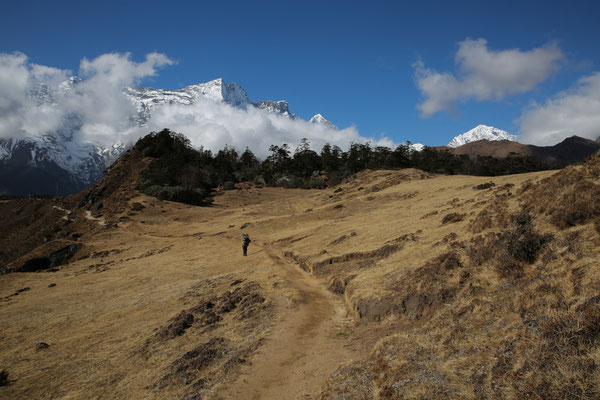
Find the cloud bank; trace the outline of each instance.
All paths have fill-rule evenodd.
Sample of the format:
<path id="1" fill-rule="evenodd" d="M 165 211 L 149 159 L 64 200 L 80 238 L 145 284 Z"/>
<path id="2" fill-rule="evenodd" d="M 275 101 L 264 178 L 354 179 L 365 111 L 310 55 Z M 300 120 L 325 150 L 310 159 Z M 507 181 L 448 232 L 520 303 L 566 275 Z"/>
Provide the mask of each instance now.
<path id="1" fill-rule="evenodd" d="M 416 106 L 420 111 L 422 117 L 429 117 L 438 112 L 443 111 L 451 112 L 455 111 L 457 102 L 473 99 L 477 101 L 498 100 L 511 95 L 526 93 L 548 78 L 559 69 L 564 56 L 561 50 L 554 44 L 526 51 L 522 51 L 518 49 L 502 50 L 490 50 L 485 39 L 466 39 L 458 44 L 458 50 L 455 56 L 456 72 L 445 72 L 441 73 L 426 67 L 421 60 L 414 64 L 416 84 L 424 100 Z"/>
<path id="2" fill-rule="evenodd" d="M 30 63 L 25 55 L 21 53 L 12 54 L 0 54 L 0 138 L 6 138 L 28 136 L 39 137 L 57 132 L 63 135 L 77 135 L 66 138 L 77 141 L 107 144 L 130 127 L 129 116 L 135 112 L 135 107 L 122 94 L 123 87 L 134 85 L 144 78 L 155 75 L 158 68 L 174 63 L 163 54 L 154 53 L 148 54 L 144 62 L 138 63 L 131 60 L 129 54 L 105 54 L 92 60 L 82 59 L 80 66 L 80 76 L 85 78 L 76 85 L 69 85 L 70 71 Z M 75 133 L 69 128 L 76 127 Z"/>
<path id="3" fill-rule="evenodd" d="M 202 98 L 191 105 L 170 104 L 154 106 L 148 126 L 139 127 L 132 121 L 137 113 L 136 107 L 123 93 L 123 88 L 138 85 L 144 78 L 155 76 L 161 68 L 175 63 L 165 55 L 158 53 L 147 54 L 144 62 L 134 62 L 129 54 L 105 54 L 91 60 L 83 59 L 80 64 L 78 74 L 82 79 L 75 84 L 68 80 L 74 74 L 70 71 L 30 63 L 23 53 L 0 54 L 0 138 L 10 138 L 27 136 L 40 137 L 49 134 L 60 134 L 66 141 L 96 143 L 108 146 L 116 142 L 129 143 L 150 132 L 167 128 L 187 135 L 195 146 L 203 146 L 214 151 L 223 148 L 226 144 L 242 150 L 248 147 L 261 157 L 266 156 L 270 145 L 286 143 L 293 145 L 298 144 L 302 138 L 308 138 L 317 151 L 327 142 L 346 148 L 353 142 L 358 143 L 370 141 L 374 144 L 393 147 L 395 143 L 386 138 L 375 139 L 362 137 L 354 127 L 338 130 L 325 125 L 310 124 L 302 120 L 294 120 L 253 108 L 241 109 Z"/>
<path id="4" fill-rule="evenodd" d="M 553 145 L 570 136 L 575 135 L 594 140 L 600 136 L 600 72 L 596 72 L 590 75 L 580 78 L 574 88 L 557 94 L 542 104 L 534 103 L 524 111 L 518 121 L 521 132 L 520 138 L 523 142 L 541 145 Z"/>

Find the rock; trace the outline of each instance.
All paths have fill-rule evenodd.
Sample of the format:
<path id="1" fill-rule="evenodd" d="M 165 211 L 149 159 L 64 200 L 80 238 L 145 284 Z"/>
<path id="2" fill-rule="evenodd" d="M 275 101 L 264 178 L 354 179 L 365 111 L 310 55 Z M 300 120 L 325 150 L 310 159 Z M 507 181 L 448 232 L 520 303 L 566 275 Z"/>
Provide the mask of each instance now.
<path id="1" fill-rule="evenodd" d="M 8 377 L 8 373 L 6 370 L 2 370 L 0 373 L 0 387 L 3 386 L 7 386 L 9 383 Z"/>
<path id="2" fill-rule="evenodd" d="M 18 270 L 22 272 L 33 272 L 43 270 L 48 270 L 67 263 L 70 258 L 82 247 L 82 243 L 73 243 L 50 253 L 46 256 L 36 257 L 26 260 Z"/>
<path id="3" fill-rule="evenodd" d="M 131 207 L 132 210 L 135 211 L 141 211 L 146 208 L 142 203 L 138 202 L 134 202 Z"/>
<path id="4" fill-rule="evenodd" d="M 56 283 L 51 283 L 47 286 L 50 288 L 57 286 L 56 285 Z"/>
<path id="5" fill-rule="evenodd" d="M 36 349 L 39 350 L 47 349 L 50 346 L 46 343 L 41 341 L 36 343 Z"/>

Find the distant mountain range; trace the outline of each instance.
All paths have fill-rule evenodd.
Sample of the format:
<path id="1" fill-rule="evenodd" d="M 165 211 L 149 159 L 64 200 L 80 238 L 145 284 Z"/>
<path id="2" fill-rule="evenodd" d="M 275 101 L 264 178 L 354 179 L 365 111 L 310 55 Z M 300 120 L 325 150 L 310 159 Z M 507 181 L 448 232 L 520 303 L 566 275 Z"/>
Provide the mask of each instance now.
<path id="1" fill-rule="evenodd" d="M 126 88 L 123 93 L 136 105 L 138 113 L 138 123 L 141 127 L 150 120 L 153 109 L 164 104 L 192 105 L 201 97 L 243 109 L 254 107 L 270 113 L 276 113 L 294 119 L 298 118 L 295 114 L 291 113 L 287 102 L 282 100 L 278 101 L 265 100 L 254 103 L 250 101 L 246 91 L 238 84 L 234 82 L 228 84 L 221 78 L 204 83 L 191 85 L 179 90 L 171 90 L 148 88 Z M 333 126 L 331 122 L 325 119 L 320 113 L 311 118 L 310 122 L 327 124 Z"/>
<path id="2" fill-rule="evenodd" d="M 600 150 L 600 137 L 595 141 L 576 136 L 572 136 L 553 146 L 539 146 L 517 143 L 517 136 L 491 126 L 480 125 L 468 131 L 455 137 L 445 146 L 435 147 L 439 149 L 448 149 L 452 154 L 465 154 L 472 157 L 481 156 L 505 157 L 512 153 L 524 156 L 531 156 L 543 161 L 552 166 L 560 167 L 581 161 L 590 155 Z"/>
<path id="3" fill-rule="evenodd" d="M 483 125 L 478 125 L 478 126 L 462 134 L 455 137 L 448 143 L 447 147 L 456 148 L 472 142 L 483 140 L 494 141 L 499 141 L 503 140 L 516 141 L 517 136 L 491 126 Z"/>
<path id="4" fill-rule="evenodd" d="M 581 161 L 587 157 L 600 150 L 600 140 L 595 141 L 576 136 L 572 136 L 553 146 L 539 146 L 522 144 L 515 141 L 505 140 L 481 140 L 468 143 L 456 148 L 446 147 L 452 154 L 465 154 L 471 156 L 482 156 L 505 157 L 512 153 L 525 156 L 532 156 L 541 160 L 553 166 L 560 167 Z"/>
<path id="5" fill-rule="evenodd" d="M 0 139 L 0 194 L 20 195 L 43 194 L 62 196 L 77 192 L 100 179 L 104 170 L 133 144 L 117 142 L 107 146 L 98 143 L 80 142 L 73 139 L 76 133 L 81 127 L 81 121 L 76 114 L 64 120 L 60 129 L 40 137 L 26 132 L 15 132 L 14 138 Z M 237 83 L 227 83 L 222 79 L 216 79 L 209 82 L 189 86 L 179 90 L 169 90 L 149 88 L 129 87 L 123 90 L 124 95 L 134 104 L 138 114 L 130 116 L 130 123 L 142 127 L 147 125 L 155 109 L 166 104 L 193 105 L 200 97 L 244 109 L 252 107 L 268 113 L 274 113 L 293 119 L 300 118 L 290 112 L 287 101 L 274 101 L 268 100 L 251 102 L 245 90 Z M 45 85 L 39 85 L 31 90 L 29 95 L 36 103 L 51 107 L 55 106 L 58 99 L 77 89 L 82 80 L 73 76 L 53 90 Z M 335 128 L 333 124 L 318 113 L 308 121 L 315 124 L 322 124 Z"/>
<path id="6" fill-rule="evenodd" d="M 40 137 L 26 132 L 15 132 L 14 138 L 0 139 L 0 194 L 19 195 L 42 194 L 61 196 L 77 192 L 100 179 L 104 170 L 133 144 L 116 142 L 107 146 L 99 143 L 79 142 L 74 139 L 83 124 L 78 115 L 71 115 L 62 121 L 61 127 Z M 135 107 L 135 114 L 130 116 L 129 123 L 133 126 L 143 127 L 148 125 L 154 111 L 164 105 L 193 105 L 201 99 L 205 99 L 243 109 L 255 108 L 263 112 L 277 114 L 294 120 L 300 118 L 290 111 L 288 103 L 283 100 L 277 101 L 267 100 L 252 102 L 244 89 L 238 83 L 227 83 L 221 78 L 176 90 L 170 90 L 141 87 L 129 87 L 124 89 L 123 94 Z M 544 147 L 525 145 L 515 142 L 516 136 L 491 126 L 481 125 L 456 137 L 445 147 L 456 154 L 504 156 L 512 152 L 537 157 L 554 165 L 565 165 L 582 159 L 600 148 L 600 142 L 574 137 L 554 146 Z M 81 79 L 73 77 L 52 89 L 44 85 L 39 85 L 31 90 L 29 95 L 36 103 L 49 107 L 55 106 L 59 99 L 78 89 Z M 321 124 L 337 130 L 336 126 L 319 113 L 307 121 L 312 124 Z M 413 143 L 408 146 L 413 151 L 421 151 L 425 145 Z"/>

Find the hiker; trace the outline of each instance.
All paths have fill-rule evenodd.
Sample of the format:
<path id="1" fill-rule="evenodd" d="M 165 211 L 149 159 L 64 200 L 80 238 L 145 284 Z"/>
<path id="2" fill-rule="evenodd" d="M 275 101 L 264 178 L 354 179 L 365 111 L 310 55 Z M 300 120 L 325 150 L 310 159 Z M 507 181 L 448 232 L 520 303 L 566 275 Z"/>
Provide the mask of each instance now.
<path id="1" fill-rule="evenodd" d="M 242 238 L 243 256 L 247 256 L 247 248 L 251 241 L 249 237 L 248 233 L 243 233 Z"/>

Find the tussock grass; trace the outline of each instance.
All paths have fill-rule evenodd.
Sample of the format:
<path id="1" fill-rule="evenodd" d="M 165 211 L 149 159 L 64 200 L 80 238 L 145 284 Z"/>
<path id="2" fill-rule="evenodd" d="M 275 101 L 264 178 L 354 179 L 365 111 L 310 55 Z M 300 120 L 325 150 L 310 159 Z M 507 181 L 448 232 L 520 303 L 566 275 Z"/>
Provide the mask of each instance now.
<path id="1" fill-rule="evenodd" d="M 445 252 L 430 255 L 427 262 L 410 263 L 410 267 L 396 269 L 394 283 L 387 286 L 399 307 L 391 307 L 400 320 L 417 321 L 409 330 L 400 322 L 399 334 L 380 340 L 367 363 L 359 364 L 372 375 L 373 399 L 433 399 L 442 398 L 485 399 L 489 398 L 592 399 L 600 397 L 600 263 L 600 238 L 598 226 L 598 179 L 600 175 L 600 156 L 538 181 L 525 176 L 516 195 L 511 195 L 512 182 L 499 182 L 499 189 L 487 197 L 482 190 L 474 199 L 473 208 L 482 207 L 467 224 L 453 229 L 459 234 L 446 240 L 429 225 L 423 227 L 422 242 L 432 235 L 438 237 L 435 248 Z M 375 281 L 358 275 L 345 292 L 360 291 L 352 287 L 353 283 Z M 323 398 L 335 398 L 328 387 Z M 459 201 L 457 213 L 466 212 Z M 362 294 L 360 302 L 367 303 L 366 296 Z M 431 209 L 418 215 L 431 215 Z M 406 312 L 408 304 L 414 312 Z"/>

